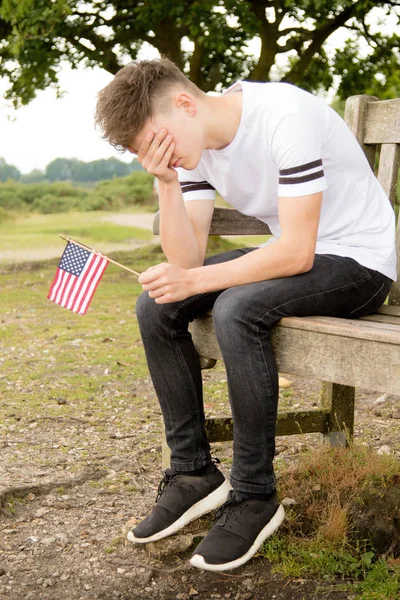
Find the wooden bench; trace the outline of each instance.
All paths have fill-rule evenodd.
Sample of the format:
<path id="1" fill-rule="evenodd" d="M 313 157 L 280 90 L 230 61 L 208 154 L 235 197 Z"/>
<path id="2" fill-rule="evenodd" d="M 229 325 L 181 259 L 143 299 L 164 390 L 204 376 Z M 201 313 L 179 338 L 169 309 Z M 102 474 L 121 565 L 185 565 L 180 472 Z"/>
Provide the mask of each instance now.
<path id="1" fill-rule="evenodd" d="M 345 445 L 353 435 L 355 387 L 400 395 L 400 281 L 393 284 L 388 301 L 376 314 L 355 320 L 326 317 L 288 317 L 281 319 L 272 332 L 272 341 L 279 371 L 322 381 L 321 408 L 308 411 L 279 412 L 277 422 L 277 435 L 320 432 L 331 445 Z M 372 96 L 358 95 L 349 98 L 346 103 L 345 120 L 361 145 L 372 168 L 376 165 L 379 157 L 378 178 L 393 204 L 395 200 L 397 178 L 400 160 L 400 99 L 381 101 Z M 215 208 L 209 235 L 257 235 L 270 233 L 268 226 L 252 217 L 248 217 L 235 210 Z M 222 358 L 213 330 L 211 312 L 192 323 L 190 327 L 196 349 L 201 359 L 202 368 L 212 368 Z M 233 440 L 233 424 L 231 416 L 206 419 L 206 428 L 210 442 Z M 163 466 L 169 466 L 169 451 L 164 438 L 163 449 Z M 397 225 L 397 243 L 398 271 L 400 268 L 400 227 Z M 154 222 L 154 234 L 159 232 L 158 214 Z"/>

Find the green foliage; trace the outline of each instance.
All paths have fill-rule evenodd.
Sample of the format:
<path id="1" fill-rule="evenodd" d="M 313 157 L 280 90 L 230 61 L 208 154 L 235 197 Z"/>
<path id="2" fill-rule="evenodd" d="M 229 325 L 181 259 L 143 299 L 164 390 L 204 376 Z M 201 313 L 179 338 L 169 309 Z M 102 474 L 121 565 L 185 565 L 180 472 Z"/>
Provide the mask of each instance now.
<path id="1" fill-rule="evenodd" d="M 8 211 L 1 207 L 0 208 L 0 225 L 5 222 L 12 220 L 12 217 Z"/>
<path id="2" fill-rule="evenodd" d="M 362 505 L 367 490 L 374 490 L 377 495 L 382 490 L 392 490 L 396 493 L 400 471 L 398 462 L 392 456 L 380 456 L 366 447 L 351 446 L 347 449 L 322 447 L 300 457 L 297 465 L 283 467 L 279 477 L 282 497 L 288 496 L 296 489 L 296 504 L 287 509 L 286 519 L 279 531 L 266 542 L 261 551 L 273 564 L 273 570 L 287 577 L 321 577 L 328 580 L 341 580 L 345 582 L 339 588 L 358 592 L 363 600 L 394 600 L 400 590 L 400 569 L 393 567 L 393 572 L 387 563 L 378 555 L 370 538 L 356 537 L 357 526 L 351 515 L 354 507 Z M 393 509 L 383 501 L 383 507 L 378 516 L 389 526 L 393 518 Z M 375 512 L 366 522 L 368 531 L 372 530 L 372 520 L 376 518 Z M 365 509 L 364 518 L 371 514 Z"/>
<path id="3" fill-rule="evenodd" d="M 44 172 L 38 169 L 33 169 L 30 173 L 26 174 L 22 174 L 20 179 L 21 183 L 37 183 L 45 180 L 45 176 Z"/>
<path id="4" fill-rule="evenodd" d="M 138 162 L 136 160 L 129 164 L 112 157 L 108 159 L 102 159 L 86 162 L 76 159 L 58 158 L 50 162 L 47 166 L 45 172 L 45 178 L 50 181 L 60 181 L 91 182 L 110 179 L 117 177 L 122 177 L 127 175 L 134 170 L 133 164 Z"/>
<path id="5" fill-rule="evenodd" d="M 130 175 L 99 183 L 91 190 L 75 186 L 68 182 L 48 182 L 24 184 L 11 181 L 0 183 L 0 208 L 6 211 L 29 211 L 43 213 L 59 213 L 73 211 L 116 210 L 134 206 L 144 206 L 153 209 L 155 202 L 153 191 L 153 177 L 144 171 L 133 171 Z"/>
<path id="6" fill-rule="evenodd" d="M 365 579 L 355 585 L 355 591 L 357 592 L 359 600 L 394 600 L 400 596 L 400 567 L 391 569 L 385 561 L 379 559 L 370 569 L 366 574 Z"/>
<path id="7" fill-rule="evenodd" d="M 0 157 L 0 182 L 4 182 L 8 180 L 18 180 L 21 178 L 21 174 L 17 168 L 11 165 L 8 165 L 4 159 Z"/>
<path id="8" fill-rule="evenodd" d="M 367 57 L 360 56 L 357 41 L 348 40 L 343 49 L 337 51 L 333 71 L 335 75 L 339 75 L 341 79 L 338 94 L 342 99 L 356 93 L 364 93 L 374 95 L 383 100 L 400 96 L 400 76 L 399 67 L 400 63 L 399 40 L 397 36 L 384 37 L 376 34 L 377 45 Z"/>
<path id="9" fill-rule="evenodd" d="M 122 3 L 116 0 L 83 3 L 78 0 L 3 0 L 0 4 L 0 31 L 3 41 L 0 51 L 0 75 L 8 79 L 10 85 L 6 95 L 17 105 L 29 103 L 38 90 L 58 86 L 58 69 L 61 61 L 66 59 L 74 68 L 79 64 L 89 67 L 99 66 L 115 74 L 127 59 L 134 60 L 145 42 L 173 60 L 205 91 L 226 86 L 238 78 L 245 77 L 257 80 L 268 80 L 279 55 L 291 56 L 285 67 L 280 66 L 281 78 L 314 91 L 331 85 L 333 74 L 341 80 L 339 91 L 341 97 L 375 88 L 391 97 L 399 94 L 398 56 L 398 36 L 378 32 L 369 24 L 371 11 L 377 8 L 384 10 L 387 16 L 396 13 L 400 0 L 375 1 L 371 0 L 287 0 L 277 3 L 270 0 L 207 0 L 200 2 L 191 0 L 136 2 Z M 348 30 L 348 40 L 344 48 L 331 57 L 326 53 L 326 41 L 340 28 Z M 257 61 L 249 50 L 249 44 L 255 37 L 261 42 L 261 56 Z M 191 49 L 182 50 L 182 40 L 190 40 Z M 367 52 L 361 50 L 361 41 L 367 42 Z"/>
<path id="10" fill-rule="evenodd" d="M 94 189 L 90 200 L 97 206 L 96 210 L 100 209 L 105 210 L 140 205 L 152 206 L 154 204 L 153 193 L 153 177 L 144 171 L 139 172 L 134 172 L 130 175 L 126 177 L 99 183 Z"/>
<path id="11" fill-rule="evenodd" d="M 52 213 L 59 213 L 68 212 L 72 210 L 79 210 L 79 203 L 76 202 L 76 197 L 72 196 L 57 196 L 53 194 L 46 194 L 36 198 L 32 204 L 31 207 L 34 212 L 38 212 L 43 214 Z"/>

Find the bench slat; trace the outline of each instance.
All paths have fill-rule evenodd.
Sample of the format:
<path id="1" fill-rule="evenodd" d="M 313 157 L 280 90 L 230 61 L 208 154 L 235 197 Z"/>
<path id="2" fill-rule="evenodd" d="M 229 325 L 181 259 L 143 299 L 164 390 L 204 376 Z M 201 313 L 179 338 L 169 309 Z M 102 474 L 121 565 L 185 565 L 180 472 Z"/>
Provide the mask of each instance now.
<path id="1" fill-rule="evenodd" d="M 269 227 L 264 223 L 256 218 L 245 215 L 234 209 L 221 208 L 215 207 L 209 233 L 211 235 L 272 235 Z M 160 228 L 160 221 L 159 212 L 157 212 L 153 222 L 153 233 L 159 236 Z"/>
<path id="2" fill-rule="evenodd" d="M 390 323 L 396 325 L 400 327 L 400 318 L 395 316 L 391 317 L 391 316 L 386 315 L 372 314 L 374 315 L 370 315 L 363 317 L 362 316 L 362 320 L 369 321 L 373 321 L 379 323 Z"/>
<path id="3" fill-rule="evenodd" d="M 384 305 L 376 312 L 379 314 L 394 316 L 400 317 L 400 306 L 396 306 L 388 304 L 389 305 Z"/>
<path id="4" fill-rule="evenodd" d="M 364 144 L 376 144 L 399 143 L 400 137 L 400 98 L 369 103 L 365 122 L 365 126 L 363 140 Z"/>
<path id="5" fill-rule="evenodd" d="M 210 228 L 210 235 L 270 235 L 271 232 L 267 224 L 264 223 L 256 218 L 245 215 L 234 209 L 220 208 L 215 208 Z"/>
<path id="6" fill-rule="evenodd" d="M 330 415 L 328 410 L 311 410 L 309 411 L 294 411 L 282 413 L 278 412 L 276 433 L 278 436 L 287 435 L 294 435 L 302 433 L 314 433 L 319 432 L 328 433 L 330 426 Z M 211 443 L 218 441 L 229 441 L 233 440 L 233 421 L 231 417 L 225 417 L 217 418 L 213 417 L 206 419 L 205 427 L 208 439 Z"/>
<path id="7" fill-rule="evenodd" d="M 388 196 L 393 206 L 396 199 L 397 178 L 400 161 L 400 148 L 399 144 L 382 144 L 379 160 L 378 178 L 384 190 Z"/>
<path id="8" fill-rule="evenodd" d="M 384 324 L 361 320 L 343 321 L 343 336 L 331 321 L 336 323 L 337 319 L 322 317 L 316 318 L 312 317 L 300 318 L 291 317 L 282 319 L 272 332 L 271 338 L 279 370 L 283 372 L 346 385 L 395 394 L 400 394 L 400 328 L 392 324 Z M 213 330 L 211 316 L 207 315 L 199 319 L 195 320 L 190 327 L 198 354 L 218 360 L 222 358 Z M 240 360 L 240 348 L 238 348 L 238 360 Z M 398 343 L 392 343 L 396 338 Z"/>
<path id="9" fill-rule="evenodd" d="M 328 335 L 333 335 L 348 338 L 353 338 L 387 343 L 400 345 L 400 326 L 389 322 L 379 323 L 362 319 L 345 319 L 333 317 L 315 316 L 309 317 L 284 317 L 280 322 L 278 326 L 316 332 L 321 332 Z"/>

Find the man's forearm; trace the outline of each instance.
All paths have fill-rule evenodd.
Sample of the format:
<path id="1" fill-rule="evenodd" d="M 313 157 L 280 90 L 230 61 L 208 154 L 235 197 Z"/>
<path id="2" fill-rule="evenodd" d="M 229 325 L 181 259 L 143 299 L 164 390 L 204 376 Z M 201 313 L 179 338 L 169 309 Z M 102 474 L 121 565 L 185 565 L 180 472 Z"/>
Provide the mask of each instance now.
<path id="1" fill-rule="evenodd" d="M 203 260 L 197 238 L 185 207 L 179 182 L 177 180 L 167 184 L 159 182 L 160 231 L 161 244 L 163 251 L 169 262 L 177 265 L 183 268 L 189 269 L 201 265 Z"/>
<path id="2" fill-rule="evenodd" d="M 204 293 L 229 288 L 237 285 L 241 285 L 265 280 L 291 276 L 306 272 L 312 268 L 313 260 L 313 255 L 300 253 L 294 249 L 292 244 L 286 244 L 283 240 L 278 240 L 265 247 L 256 250 L 234 260 L 214 265 L 191 269 L 188 274 L 191 284 L 191 294 Z"/>

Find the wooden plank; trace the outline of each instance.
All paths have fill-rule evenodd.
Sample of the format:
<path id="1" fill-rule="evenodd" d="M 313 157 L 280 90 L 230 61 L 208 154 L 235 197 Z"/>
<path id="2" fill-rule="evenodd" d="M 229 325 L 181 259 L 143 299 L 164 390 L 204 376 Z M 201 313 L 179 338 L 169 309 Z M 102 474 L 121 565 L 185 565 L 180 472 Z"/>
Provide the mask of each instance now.
<path id="1" fill-rule="evenodd" d="M 259 220 L 254 217 L 247 216 L 234 209 L 220 208 L 215 208 L 210 228 L 209 235 L 272 235 L 268 225 Z M 153 234 L 159 235 L 160 227 L 160 216 L 158 211 L 155 215 L 153 223 Z"/>
<path id="2" fill-rule="evenodd" d="M 382 144 L 379 160 L 378 179 L 393 205 L 394 205 L 396 199 L 398 174 L 400 162 L 400 144 Z"/>
<path id="3" fill-rule="evenodd" d="M 400 307 L 388 304 L 389 305 L 384 305 L 376 312 L 379 314 L 394 316 L 400 317 Z"/>
<path id="4" fill-rule="evenodd" d="M 400 98 L 369 103 L 366 116 L 361 117 L 365 120 L 365 127 L 363 139 L 363 144 L 383 144 L 400 143 Z M 374 97 L 367 97 L 376 99 Z"/>
<path id="5" fill-rule="evenodd" d="M 373 321 L 379 323 L 390 323 L 396 325 L 400 327 L 400 317 L 396 316 L 383 315 L 379 314 L 373 314 L 360 318 L 363 320 L 369 321 Z"/>
<path id="6" fill-rule="evenodd" d="M 153 224 L 153 234 L 155 235 L 159 235 L 160 233 L 160 216 L 159 211 L 157 211 L 154 217 Z"/>
<path id="7" fill-rule="evenodd" d="M 317 410 L 308 411 L 295 411 L 278 413 L 276 428 L 276 435 L 280 436 L 285 435 L 294 435 L 304 433 L 314 433 L 316 432 L 325 433 L 329 432 L 330 422 L 329 410 Z M 219 441 L 229 441 L 233 440 L 233 421 L 231 417 L 221 417 L 217 418 L 207 418 L 205 424 L 208 439 L 211 443 Z"/>
<path id="8" fill-rule="evenodd" d="M 316 316 L 310 317 L 284 317 L 277 326 L 292 329 L 297 329 L 315 332 L 320 332 L 328 335 L 387 343 L 388 344 L 400 345 L 400 327 L 391 323 L 378 323 L 361 319 L 346 319 L 330 317 Z"/>
<path id="9" fill-rule="evenodd" d="M 324 409 L 330 411 L 330 431 L 325 437 L 325 442 L 337 446 L 339 445 L 344 446 L 348 445 L 353 436 L 354 430 L 355 388 L 330 382 L 323 382 L 321 394 L 321 404 Z"/>
<path id="10" fill-rule="evenodd" d="M 400 218 L 397 223 L 396 246 L 397 263 L 398 275 L 398 281 L 393 283 L 389 294 L 389 305 L 400 306 Z"/>
<path id="11" fill-rule="evenodd" d="M 210 229 L 210 235 L 270 235 L 271 233 L 268 225 L 259 220 L 254 217 L 247 216 L 234 209 L 220 208 L 215 208 Z"/>
<path id="12" fill-rule="evenodd" d="M 375 145 L 367 145 L 365 142 L 365 126 L 366 118 L 372 104 L 378 101 L 378 98 L 366 95 L 356 95 L 348 98 L 345 107 L 345 120 L 351 130 L 355 136 L 363 150 L 367 158 L 372 169 L 374 168 L 376 149 L 376 142 L 371 142 Z"/>
<path id="13" fill-rule="evenodd" d="M 338 383 L 343 385 L 396 394 L 400 394 L 400 345 L 396 345 L 349 338 L 343 338 L 326 334 L 280 327 L 276 327 L 272 334 L 272 344 L 275 352 L 278 368 L 282 372 Z"/>
<path id="14" fill-rule="evenodd" d="M 389 344 L 385 342 L 330 334 L 323 328 L 317 331 L 290 327 L 279 324 L 273 330 L 271 338 L 276 357 L 278 367 L 281 372 L 290 373 L 325 381 L 330 381 L 344 385 L 391 393 L 400 395 L 400 344 Z M 194 320 L 190 327 L 196 348 L 200 356 L 206 356 L 218 360 L 222 358 L 212 327 L 212 320 L 209 316 Z M 286 323 L 296 318 L 285 318 Z M 238 348 L 238 360 L 240 360 L 240 348 Z"/>

